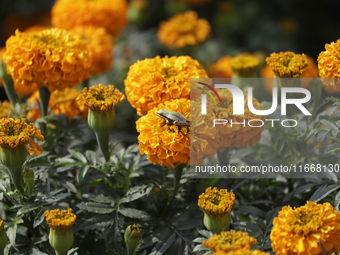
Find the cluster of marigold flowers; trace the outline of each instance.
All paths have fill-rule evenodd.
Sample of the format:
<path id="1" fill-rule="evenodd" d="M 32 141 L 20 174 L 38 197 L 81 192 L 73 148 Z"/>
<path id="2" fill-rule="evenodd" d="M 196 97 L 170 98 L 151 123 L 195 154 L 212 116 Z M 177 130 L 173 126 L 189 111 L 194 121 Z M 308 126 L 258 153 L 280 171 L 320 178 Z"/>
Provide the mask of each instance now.
<path id="1" fill-rule="evenodd" d="M 319 204 L 308 200 L 305 205 L 294 208 L 285 205 L 274 219 L 270 237 L 272 244 L 272 249 L 277 255 L 292 254 L 299 254 L 304 255 L 313 254 L 320 255 L 336 253 L 340 253 L 340 245 L 339 241 L 340 235 L 340 216 L 338 211 L 329 203 Z M 216 187 L 212 190 L 210 186 L 204 193 L 199 196 L 198 205 L 204 212 L 204 224 L 210 231 L 214 233 L 214 236 L 201 243 L 217 254 L 255 254 L 262 255 L 269 254 L 258 250 L 249 250 L 251 246 L 257 244 L 257 240 L 251 236 L 246 232 L 232 230 L 226 231 L 229 227 L 231 221 L 226 220 L 230 215 L 235 199 L 235 194 L 224 189 L 218 190 Z"/>

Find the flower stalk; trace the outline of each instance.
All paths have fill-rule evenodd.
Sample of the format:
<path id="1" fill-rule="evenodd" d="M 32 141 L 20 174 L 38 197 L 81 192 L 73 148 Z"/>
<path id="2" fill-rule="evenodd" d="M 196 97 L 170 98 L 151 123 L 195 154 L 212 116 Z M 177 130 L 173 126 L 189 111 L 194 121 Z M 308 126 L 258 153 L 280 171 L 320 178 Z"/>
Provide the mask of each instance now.
<path id="1" fill-rule="evenodd" d="M 48 106 L 50 98 L 51 93 L 47 87 L 43 86 L 41 87 L 39 87 L 40 100 L 40 104 L 41 116 L 43 117 L 47 116 L 48 110 Z"/>
<path id="2" fill-rule="evenodd" d="M 14 106 L 17 100 L 17 96 L 14 89 L 14 83 L 12 77 L 8 74 L 6 69 L 6 65 L 3 60 L 1 61 L 0 62 L 0 77 L 3 83 L 4 88 L 7 96 L 12 105 Z"/>

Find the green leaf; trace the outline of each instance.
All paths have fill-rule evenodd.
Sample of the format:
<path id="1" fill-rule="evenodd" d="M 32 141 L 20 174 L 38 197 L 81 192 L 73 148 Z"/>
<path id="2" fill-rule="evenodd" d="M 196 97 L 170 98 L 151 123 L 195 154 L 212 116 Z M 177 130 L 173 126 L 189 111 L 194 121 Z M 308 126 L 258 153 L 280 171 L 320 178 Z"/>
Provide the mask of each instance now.
<path id="1" fill-rule="evenodd" d="M 82 184 L 88 171 L 90 167 L 91 166 L 85 165 L 87 166 L 82 167 L 79 172 L 77 176 L 77 182 L 80 184 Z"/>
<path id="2" fill-rule="evenodd" d="M 73 233 L 75 233 L 79 231 L 80 230 L 92 230 L 102 228 L 108 226 L 112 221 L 112 215 L 102 215 L 98 214 L 100 215 L 96 215 L 83 222 L 78 223 L 77 220 L 75 225 L 73 228 Z"/>
<path id="3" fill-rule="evenodd" d="M 198 230 L 199 233 L 203 236 L 207 238 L 207 239 L 213 237 L 213 233 L 209 231 L 205 230 Z"/>
<path id="4" fill-rule="evenodd" d="M 81 209 L 81 210 L 85 210 L 91 212 L 101 214 L 107 214 L 112 212 L 116 209 L 111 206 L 104 204 L 92 202 L 86 202 L 88 203 L 81 202 L 83 203 L 77 204 L 77 207 Z"/>
<path id="5" fill-rule="evenodd" d="M 113 198 L 101 195 L 97 196 L 92 194 L 84 194 L 83 197 L 95 202 L 102 203 L 106 203 L 110 204 L 115 203 L 115 200 Z"/>
<path id="6" fill-rule="evenodd" d="M 334 203 L 334 207 L 339 213 L 339 211 L 340 207 L 339 209 L 340 197 L 340 190 L 335 197 Z"/>
<path id="7" fill-rule="evenodd" d="M 40 207 L 40 205 L 34 204 L 30 204 L 30 205 L 22 207 L 17 213 L 18 216 L 22 214 L 24 214 L 32 211 Z"/>
<path id="8" fill-rule="evenodd" d="M 86 157 L 91 164 L 96 165 L 97 165 L 97 157 L 95 152 L 93 151 L 87 150 L 85 153 Z"/>
<path id="9" fill-rule="evenodd" d="M 82 162 L 83 163 L 87 163 L 87 161 L 85 157 L 85 155 L 84 157 L 81 153 L 74 150 L 68 149 L 70 150 L 68 150 L 71 155 L 75 158 Z"/>
<path id="10" fill-rule="evenodd" d="M 265 217 L 265 213 L 261 210 L 256 207 L 252 206 L 242 206 L 237 210 L 243 212 L 257 215 L 263 218 Z"/>
<path id="11" fill-rule="evenodd" d="M 173 231 L 170 232 L 162 238 L 161 239 L 153 249 L 150 255 L 160 255 L 167 251 L 171 246 L 173 243 L 175 239 L 176 235 Z"/>
<path id="12" fill-rule="evenodd" d="M 193 250 L 193 252 L 205 251 L 209 251 L 210 249 L 207 247 L 201 244 L 200 244 L 196 246 L 195 247 Z"/>
<path id="13" fill-rule="evenodd" d="M 43 201 L 42 205 L 46 205 L 58 202 L 58 201 L 62 200 L 71 195 L 71 193 L 65 193 L 52 197 L 51 197 Z"/>
<path id="14" fill-rule="evenodd" d="M 147 213 L 143 211 L 132 208 L 127 208 L 119 207 L 119 212 L 125 216 L 130 218 L 143 219 L 150 218 L 150 215 Z"/>
<path id="15" fill-rule="evenodd" d="M 45 209 L 41 209 L 37 215 L 36 216 L 33 224 L 33 228 L 35 228 L 41 224 L 44 220 L 45 218 L 45 214 L 44 216 Z"/>
<path id="16" fill-rule="evenodd" d="M 326 147 L 324 153 L 326 154 L 334 152 L 340 150 L 340 144 L 338 143 L 333 143 L 327 146 Z"/>
<path id="17" fill-rule="evenodd" d="M 318 188 L 314 193 L 309 200 L 310 201 L 318 202 L 319 201 L 327 196 L 334 191 L 340 187 L 340 185 L 338 184 L 334 184 L 332 185 L 324 185 Z"/>
<path id="18" fill-rule="evenodd" d="M 143 249 L 148 247 L 155 243 L 159 242 L 162 239 L 160 238 L 170 232 L 168 226 L 163 226 L 157 229 L 148 236 L 143 240 L 143 244 L 140 249 Z"/>
<path id="19" fill-rule="evenodd" d="M 63 186 L 72 192 L 77 194 L 78 192 L 77 187 L 76 189 L 75 185 L 68 181 L 67 180 L 64 184 L 63 182 Z"/>
<path id="20" fill-rule="evenodd" d="M 318 184 L 308 184 L 304 185 L 298 188 L 291 192 L 292 193 L 287 194 L 283 200 L 283 202 L 287 201 L 288 199 L 294 195 L 299 194 L 317 185 Z"/>
<path id="21" fill-rule="evenodd" d="M 150 193 L 150 192 L 152 188 L 150 187 L 146 188 L 146 186 L 135 186 L 128 190 L 128 191 L 125 196 L 120 201 L 120 203 L 125 203 L 133 201 L 138 199 Z"/>
<path id="22" fill-rule="evenodd" d="M 17 225 L 24 222 L 21 218 L 21 217 L 16 219 L 13 221 L 9 222 L 8 221 L 6 225 L 8 228 L 6 232 L 9 239 L 10 243 L 11 246 L 15 246 L 15 242 L 17 229 Z"/>
<path id="23" fill-rule="evenodd" d="M 76 255 L 79 253 L 75 252 L 80 248 L 78 247 L 74 248 L 73 248 L 68 251 L 67 255 Z"/>

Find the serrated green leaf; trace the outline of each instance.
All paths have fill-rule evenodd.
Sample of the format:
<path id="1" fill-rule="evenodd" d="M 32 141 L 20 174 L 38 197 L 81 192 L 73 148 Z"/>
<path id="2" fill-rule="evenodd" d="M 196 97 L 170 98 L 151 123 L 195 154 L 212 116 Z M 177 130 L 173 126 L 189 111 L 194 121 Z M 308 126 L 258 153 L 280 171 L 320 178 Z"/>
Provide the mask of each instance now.
<path id="1" fill-rule="evenodd" d="M 319 201 L 327 196 L 334 191 L 340 187 L 340 185 L 338 184 L 334 184 L 332 185 L 324 185 L 318 188 L 314 193 L 309 200 L 310 201 L 318 202 Z"/>
<path id="2" fill-rule="evenodd" d="M 44 220 L 45 218 L 45 214 L 44 216 L 45 209 L 41 209 L 34 219 L 33 228 L 35 228 L 41 224 Z"/>
<path id="3" fill-rule="evenodd" d="M 285 196 L 283 200 L 283 202 L 287 201 L 288 199 L 294 195 L 299 194 L 317 185 L 318 184 L 307 184 L 305 185 L 304 185 L 296 189 L 290 193 Z"/>
<path id="4" fill-rule="evenodd" d="M 22 214 L 24 214 L 32 211 L 40 207 L 40 205 L 32 204 L 31 205 L 25 206 L 20 209 L 17 213 L 18 216 Z"/>
<path id="5" fill-rule="evenodd" d="M 97 157 L 95 152 L 93 151 L 87 150 L 85 153 L 87 159 L 91 164 L 96 165 L 97 165 Z"/>
<path id="6" fill-rule="evenodd" d="M 243 212 L 257 215 L 263 218 L 265 217 L 265 213 L 263 211 L 256 207 L 252 206 L 242 206 L 237 210 Z"/>
<path id="7" fill-rule="evenodd" d="M 325 119 L 323 119 L 319 121 L 321 122 L 321 123 L 330 128 L 336 130 L 338 130 L 338 127 L 330 121 Z"/>
<path id="8" fill-rule="evenodd" d="M 60 194 L 56 196 L 52 197 L 49 198 L 44 200 L 42 203 L 42 205 L 46 205 L 58 202 L 58 201 L 62 200 L 71 195 L 71 193 L 62 193 L 64 194 Z"/>
<path id="9" fill-rule="evenodd" d="M 195 247 L 193 250 L 193 252 L 206 251 L 211 250 L 209 248 L 201 244 L 200 244 L 196 246 Z"/>
<path id="10" fill-rule="evenodd" d="M 95 202 L 102 203 L 107 203 L 111 204 L 116 202 L 115 201 L 113 198 L 101 195 L 97 196 L 92 194 L 83 194 L 83 197 Z"/>
<path id="11" fill-rule="evenodd" d="M 107 214 L 112 212 L 116 210 L 112 206 L 105 204 L 98 203 L 92 202 L 85 202 L 87 203 L 82 202 L 82 203 L 75 205 L 82 210 L 84 210 L 95 213 L 102 214 Z"/>
<path id="12" fill-rule="evenodd" d="M 125 216 L 130 218 L 143 219 L 150 218 L 150 215 L 147 213 L 143 211 L 132 208 L 126 208 L 120 207 L 119 210 L 119 212 Z"/>
<path id="13" fill-rule="evenodd" d="M 150 193 L 151 187 L 147 188 L 144 186 L 134 186 L 136 187 L 132 187 L 120 201 L 120 203 L 125 203 L 133 201 L 138 199 Z"/>
<path id="14" fill-rule="evenodd" d="M 331 144 L 326 146 L 324 153 L 326 154 L 334 152 L 340 150 L 340 144 L 338 143 L 333 143 Z"/>
<path id="15" fill-rule="evenodd" d="M 79 172 L 77 176 L 77 182 L 80 184 L 82 184 L 88 171 L 90 167 L 91 166 L 85 165 L 87 166 L 82 167 Z"/>
<path id="16" fill-rule="evenodd" d="M 161 239 L 153 249 L 150 255 L 161 255 L 169 249 L 173 243 L 175 239 L 176 235 L 174 232 L 170 232 L 162 238 Z"/>
<path id="17" fill-rule="evenodd" d="M 83 163 L 87 163 L 87 161 L 84 155 L 81 154 L 81 153 L 71 149 L 68 150 L 71 155 L 75 158 L 82 162 Z"/>
<path id="18" fill-rule="evenodd" d="M 205 230 L 198 230 L 199 233 L 203 236 L 207 238 L 207 239 L 213 237 L 213 233 L 209 231 Z"/>

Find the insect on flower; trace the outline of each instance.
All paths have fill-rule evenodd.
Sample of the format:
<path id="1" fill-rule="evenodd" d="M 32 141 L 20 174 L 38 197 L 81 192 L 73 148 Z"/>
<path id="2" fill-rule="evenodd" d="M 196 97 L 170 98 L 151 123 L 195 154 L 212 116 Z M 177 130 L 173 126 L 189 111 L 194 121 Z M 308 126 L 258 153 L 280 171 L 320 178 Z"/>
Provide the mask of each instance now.
<path id="1" fill-rule="evenodd" d="M 169 111 L 162 109 L 156 112 L 158 116 L 164 119 L 166 124 L 170 125 L 185 126 L 189 126 L 190 124 L 190 122 L 186 117 L 179 113 L 174 111 Z"/>

